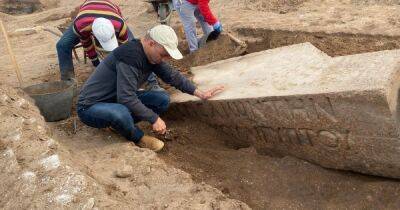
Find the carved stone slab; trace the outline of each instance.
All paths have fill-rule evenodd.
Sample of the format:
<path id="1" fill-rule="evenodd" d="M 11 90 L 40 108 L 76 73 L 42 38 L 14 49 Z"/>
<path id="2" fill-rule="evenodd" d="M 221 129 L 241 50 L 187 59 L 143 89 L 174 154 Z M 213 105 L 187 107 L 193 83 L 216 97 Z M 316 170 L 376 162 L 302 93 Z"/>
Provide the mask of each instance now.
<path id="1" fill-rule="evenodd" d="M 303 43 L 247 55 L 193 68 L 194 80 L 200 89 L 206 89 L 219 84 L 225 85 L 226 91 L 209 101 L 201 101 L 194 97 L 184 94 L 176 94 L 171 97 L 173 102 L 169 114 L 175 117 L 188 117 L 194 120 L 201 120 L 232 136 L 232 144 L 241 147 L 252 145 L 260 152 L 267 153 L 271 151 L 294 156 L 331 168 L 349 170 L 369 174 L 400 178 L 400 147 L 398 103 L 398 91 L 400 84 L 400 50 L 384 51 L 331 58 L 307 42 Z"/>

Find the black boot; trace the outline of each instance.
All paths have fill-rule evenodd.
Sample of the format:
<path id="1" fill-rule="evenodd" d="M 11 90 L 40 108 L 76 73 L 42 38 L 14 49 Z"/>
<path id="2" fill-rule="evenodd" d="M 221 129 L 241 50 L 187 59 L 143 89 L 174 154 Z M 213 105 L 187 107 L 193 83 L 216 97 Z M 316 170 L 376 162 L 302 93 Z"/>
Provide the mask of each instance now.
<path id="1" fill-rule="evenodd" d="M 61 71 L 61 80 L 64 81 L 70 81 L 75 79 L 75 76 L 74 69 L 70 70 Z"/>

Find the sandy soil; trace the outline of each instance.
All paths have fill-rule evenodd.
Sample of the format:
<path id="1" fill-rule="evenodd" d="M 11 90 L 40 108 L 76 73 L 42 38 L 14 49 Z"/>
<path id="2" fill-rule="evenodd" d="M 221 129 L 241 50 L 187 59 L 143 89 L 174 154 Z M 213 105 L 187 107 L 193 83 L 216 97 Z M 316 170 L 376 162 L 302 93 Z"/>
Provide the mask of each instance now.
<path id="1" fill-rule="evenodd" d="M 174 120 L 173 116 L 169 116 L 167 123 L 172 133 L 165 141 L 167 146 L 164 152 L 157 155 L 146 150 L 141 150 L 110 131 L 93 129 L 78 122 L 78 129 L 74 132 L 73 123 L 75 116 L 69 119 L 61 122 L 43 124 L 49 127 L 50 135 L 62 146 L 64 155 L 76 171 L 99 185 L 99 194 L 108 201 L 94 205 L 102 208 L 141 205 L 148 208 L 155 203 L 158 207 L 162 206 L 153 199 L 168 193 L 163 185 L 155 184 L 156 188 L 149 191 L 148 182 L 153 184 L 154 179 L 145 179 L 145 174 L 155 169 L 157 179 L 170 183 L 167 178 L 170 172 L 180 169 L 190 174 L 185 178 L 185 182 L 213 192 L 193 201 L 184 196 L 181 203 L 169 204 L 195 208 L 189 204 L 206 204 L 211 208 L 229 209 L 224 202 L 240 206 L 239 202 L 230 200 L 225 197 L 242 201 L 254 209 L 325 209 L 393 209 L 400 206 L 399 181 L 330 170 L 290 157 L 282 157 L 272 154 L 268 156 L 258 154 L 251 148 L 236 149 L 229 146 L 230 137 L 222 134 L 210 127 L 199 122 Z M 399 48 L 400 25 L 399 18 L 400 10 L 399 1 L 347 0 L 336 1 L 332 0 L 275 0 L 271 1 L 259 0 L 221 0 L 212 2 L 213 9 L 223 24 L 225 31 L 232 33 L 248 44 L 247 53 L 300 42 L 309 41 L 332 56 L 388 49 Z M 81 0 L 67 0 L 65 1 L 41 1 L 44 11 L 26 15 L 8 15 L 0 12 L 0 17 L 4 21 L 26 85 L 59 79 L 57 59 L 55 48 L 58 37 L 46 31 L 28 29 L 37 26 L 44 26 L 54 28 L 68 21 L 69 13 Z M 156 15 L 151 12 L 150 5 L 141 1 L 114 1 L 119 3 L 135 36 L 142 36 L 156 21 Z M 235 56 L 244 52 L 235 51 L 232 41 L 226 40 L 211 45 L 199 52 L 173 64 L 186 72 L 191 65 L 200 65 L 213 61 Z M 18 83 L 4 44 L 0 48 L 0 83 L 12 87 L 17 87 Z M 138 167 L 130 178 L 118 179 L 113 176 L 115 166 L 125 164 Z M 84 64 L 82 60 L 75 65 L 81 85 L 94 69 L 88 64 Z M 175 13 L 171 23 L 182 37 L 178 16 Z M 155 197 L 145 200 L 150 191 Z M 8 184 L 4 189 L 17 190 Z M 17 207 L 0 202 L 5 207 Z M 143 127 L 150 133 L 148 126 L 144 123 Z M 4 43 L 4 37 L 0 35 L 0 42 Z M 8 128 L 1 124 L 2 129 Z M 213 52 L 212 56 L 205 57 Z"/>

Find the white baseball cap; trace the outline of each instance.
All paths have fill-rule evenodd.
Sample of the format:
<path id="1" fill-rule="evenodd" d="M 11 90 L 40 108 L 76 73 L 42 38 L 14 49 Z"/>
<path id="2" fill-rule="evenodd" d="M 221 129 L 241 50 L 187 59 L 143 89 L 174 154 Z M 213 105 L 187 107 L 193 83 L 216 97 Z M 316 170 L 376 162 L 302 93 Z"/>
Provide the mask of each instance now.
<path id="1" fill-rule="evenodd" d="M 175 32 L 170 26 L 164 25 L 157 25 L 149 30 L 149 34 L 152 39 L 164 47 L 171 57 L 177 60 L 182 59 L 183 57 L 181 53 L 178 49 L 178 38 Z"/>
<path id="2" fill-rule="evenodd" d="M 103 18 L 100 17 L 95 19 L 92 25 L 92 30 L 93 34 L 99 42 L 105 51 L 112 51 L 116 48 L 118 47 L 118 43 L 117 39 L 115 35 L 115 30 L 113 25 L 109 19 Z"/>

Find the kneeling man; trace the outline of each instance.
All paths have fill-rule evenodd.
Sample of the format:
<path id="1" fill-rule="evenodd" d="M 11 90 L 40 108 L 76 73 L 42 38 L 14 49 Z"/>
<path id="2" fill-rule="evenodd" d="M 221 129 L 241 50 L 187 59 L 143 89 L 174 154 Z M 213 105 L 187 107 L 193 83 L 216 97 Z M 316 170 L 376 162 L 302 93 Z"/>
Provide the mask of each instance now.
<path id="1" fill-rule="evenodd" d="M 181 91 L 198 97 L 202 99 L 207 99 L 212 97 L 223 89 L 222 85 L 204 92 L 199 90 L 187 79 L 165 62 L 171 58 L 177 59 L 181 59 L 182 55 L 177 48 L 178 44 L 178 39 L 175 33 L 171 27 L 164 25 L 158 25 L 149 30 L 145 37 L 139 40 L 135 39 L 130 41 L 114 50 L 97 68 L 84 85 L 80 93 L 78 101 L 77 110 L 78 115 L 81 121 L 87 125 L 92 127 L 101 128 L 111 127 L 127 139 L 136 143 L 138 146 L 148 148 L 155 151 L 161 150 L 165 146 L 163 142 L 153 137 L 146 135 L 134 124 L 141 121 L 146 121 L 152 124 L 153 130 L 161 134 L 166 133 L 166 124 L 158 115 L 167 110 L 170 100 L 169 95 L 164 91 L 140 91 L 139 88 L 147 79 L 152 72 L 154 73 L 165 82 L 173 86 Z"/>

